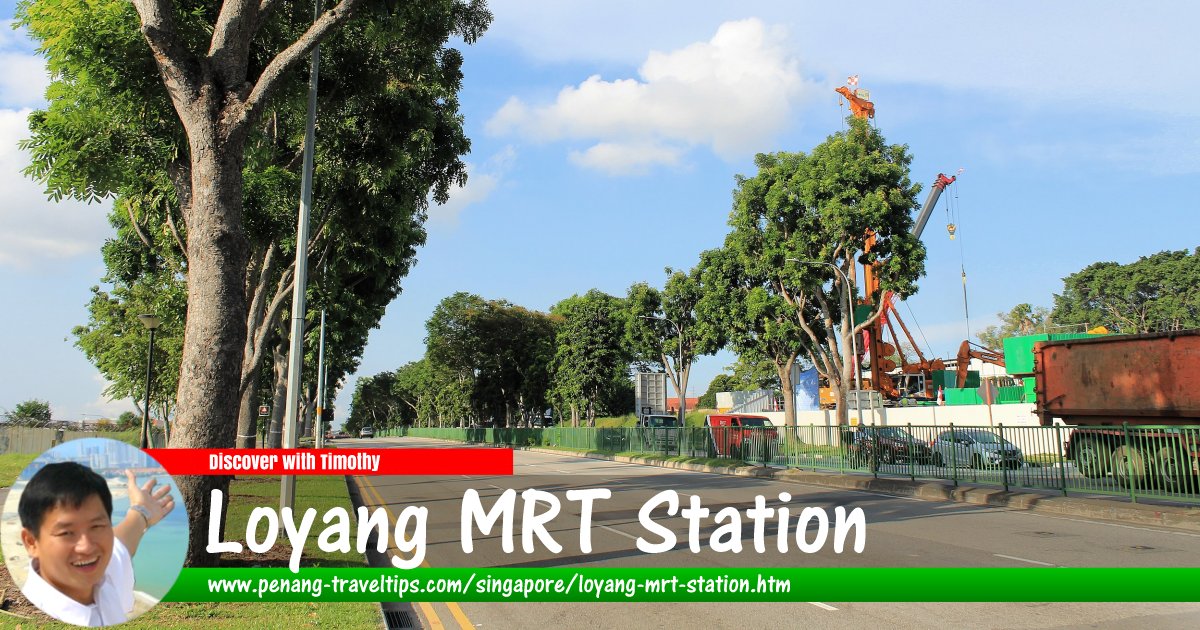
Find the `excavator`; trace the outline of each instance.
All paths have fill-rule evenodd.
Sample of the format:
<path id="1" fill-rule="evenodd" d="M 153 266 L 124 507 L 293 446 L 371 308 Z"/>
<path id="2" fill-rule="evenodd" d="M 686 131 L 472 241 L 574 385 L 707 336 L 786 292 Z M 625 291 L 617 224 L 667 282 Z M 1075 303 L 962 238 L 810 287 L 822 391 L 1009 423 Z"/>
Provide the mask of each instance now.
<path id="1" fill-rule="evenodd" d="M 965 388 L 968 377 L 969 363 L 972 358 L 1001 367 L 1005 366 L 1003 353 L 972 342 L 964 339 L 957 353 L 956 378 L 956 388 Z"/>

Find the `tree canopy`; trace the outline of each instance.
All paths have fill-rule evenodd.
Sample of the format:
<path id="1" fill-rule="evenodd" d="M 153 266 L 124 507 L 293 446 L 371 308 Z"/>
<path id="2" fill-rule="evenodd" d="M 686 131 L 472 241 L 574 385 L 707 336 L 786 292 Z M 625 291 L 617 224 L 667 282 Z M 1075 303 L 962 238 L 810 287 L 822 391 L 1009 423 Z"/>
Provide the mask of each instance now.
<path id="1" fill-rule="evenodd" d="M 978 339 L 983 345 L 993 349 L 1003 349 L 1003 339 L 1017 335 L 1024 335 L 1047 331 L 1057 327 L 1051 315 L 1050 309 L 1042 306 L 1034 306 L 1028 303 L 1022 303 L 1015 306 L 1007 312 L 996 313 L 1000 324 L 988 326 L 978 333 Z"/>
<path id="2" fill-rule="evenodd" d="M 1163 251 L 1124 265 L 1114 262 L 1098 262 L 1064 278 L 1064 292 L 1054 295 L 1054 308 L 1051 315 L 1055 323 L 1062 325 L 1076 324 L 1088 327 L 1101 325 L 1123 333 L 1137 333 L 1200 327 L 1200 247 L 1193 251 Z"/>
<path id="3" fill-rule="evenodd" d="M 907 171 L 911 159 L 905 146 L 889 144 L 863 120 L 851 118 L 847 130 L 832 135 L 810 153 L 758 154 L 756 176 L 738 178 L 729 223 L 731 230 L 721 249 L 703 253 L 701 264 L 707 274 L 706 305 L 724 322 L 739 353 L 749 353 L 774 362 L 784 391 L 791 392 L 791 367 L 800 353 L 806 353 L 839 396 L 853 373 L 854 360 L 845 360 L 852 336 L 878 319 L 889 291 L 907 297 L 917 292 L 916 280 L 924 273 L 924 246 L 910 234 L 920 186 L 911 182 Z M 873 306 L 871 315 L 852 326 L 845 314 L 843 275 L 853 281 L 858 263 L 871 266 L 879 285 L 861 298 Z M 787 423 L 794 423 L 793 399 L 784 395 Z"/>
<path id="4" fill-rule="evenodd" d="M 117 210 L 127 215 L 148 249 L 160 238 L 177 246 L 188 297 L 177 393 L 176 447 L 232 447 L 247 377 L 257 373 L 256 357 L 268 343 L 258 324 L 275 325 L 270 314 L 281 302 L 259 296 L 258 288 L 278 289 L 269 263 L 285 256 L 303 125 L 298 124 L 307 77 L 299 71 L 316 45 L 327 42 L 321 89 L 327 96 L 321 124 L 335 146 L 325 189 L 318 157 L 317 194 L 337 195 L 346 214 L 313 217 L 318 238 L 324 224 L 359 225 L 337 235 L 347 250 L 361 243 L 374 257 L 339 251 L 360 286 L 376 289 L 362 308 L 380 310 L 399 288 L 395 281 L 406 271 L 428 198 L 444 201 L 451 186 L 464 182 L 465 169 L 458 157 L 467 150 L 455 97 L 461 83 L 461 56 L 446 45 L 452 34 L 472 43 L 491 22 L 483 1 L 440 0 L 399 5 L 371 0 L 342 0 L 314 19 L 311 7 L 300 3 L 169 3 L 164 0 L 117 1 L 35 0 L 21 4 L 17 18 L 41 43 L 52 77 L 48 109 L 31 114 L 30 174 L 44 182 L 53 197 L 115 198 Z M 203 521 L 208 513 L 209 490 L 228 481 L 196 476 L 180 483 L 190 513 Z M 215 563 L 203 553 L 203 535 L 193 531 L 187 562 L 193 566 Z"/>

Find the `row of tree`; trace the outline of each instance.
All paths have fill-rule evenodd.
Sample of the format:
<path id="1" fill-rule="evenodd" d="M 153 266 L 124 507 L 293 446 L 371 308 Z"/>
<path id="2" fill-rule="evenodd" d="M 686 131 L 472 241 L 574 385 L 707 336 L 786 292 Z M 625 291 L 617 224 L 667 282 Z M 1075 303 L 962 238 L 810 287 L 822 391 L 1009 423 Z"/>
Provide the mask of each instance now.
<path id="1" fill-rule="evenodd" d="M 426 395 L 445 403 L 408 401 L 413 416 L 373 411 L 376 420 L 457 423 L 473 418 L 512 420 L 539 411 L 548 402 L 574 424 L 594 418 L 617 379 L 627 382 L 629 365 L 665 369 L 682 399 L 694 359 L 730 347 L 750 365 L 770 365 L 781 388 L 790 392 L 792 367 L 799 361 L 815 365 L 839 397 L 852 378 L 855 360 L 843 348 L 882 313 L 882 293 L 913 295 L 924 269 L 925 247 L 910 234 L 919 186 L 909 180 L 907 147 L 889 144 L 862 120 L 851 119 L 847 130 L 832 135 L 810 153 L 758 154 L 756 176 L 738 178 L 724 246 L 701 253 L 699 263 L 688 272 L 670 270 L 662 291 L 642 282 L 631 287 L 623 300 L 594 291 L 562 301 L 547 316 L 473 296 L 455 295 L 439 306 L 429 323 L 425 363 L 410 364 L 391 376 L 379 376 L 360 385 L 352 413 L 355 423 L 368 422 L 367 410 L 401 409 L 401 403 L 369 403 L 369 392 L 390 392 L 424 382 Z M 857 264 L 870 264 L 878 281 L 873 294 L 861 296 L 871 311 L 853 323 L 846 316 L 843 281 L 855 282 Z M 794 423 L 794 400 L 784 396 L 785 422 Z"/>
<path id="2" fill-rule="evenodd" d="M 1130 263 L 1098 262 L 1064 278 L 1063 293 L 1053 295 L 1053 308 L 1023 303 L 996 315 L 1000 322 L 981 331 L 978 336 L 982 344 L 1001 349 L 1003 339 L 1013 335 L 1047 332 L 1081 331 L 1102 325 L 1114 332 L 1130 334 L 1196 328 L 1200 328 L 1200 246 L 1193 251 L 1162 251 Z"/>

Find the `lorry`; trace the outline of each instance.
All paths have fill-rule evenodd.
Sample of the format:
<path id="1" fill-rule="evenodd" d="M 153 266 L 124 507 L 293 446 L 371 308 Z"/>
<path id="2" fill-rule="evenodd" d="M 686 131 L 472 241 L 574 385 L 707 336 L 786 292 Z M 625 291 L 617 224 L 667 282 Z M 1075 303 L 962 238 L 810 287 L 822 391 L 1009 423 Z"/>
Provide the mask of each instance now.
<path id="1" fill-rule="evenodd" d="M 666 407 L 667 391 L 667 374 L 662 372 L 639 372 L 634 375 L 635 395 L 635 412 L 639 419 L 652 415 L 669 415 Z"/>
<path id="2" fill-rule="evenodd" d="M 779 433 L 768 417 L 745 414 L 711 414 L 706 417 L 704 426 L 708 428 L 711 454 L 721 457 L 749 460 L 759 459 L 769 463 L 779 453 Z"/>
<path id="3" fill-rule="evenodd" d="M 1158 333 L 1100 336 L 1088 338 L 1038 342 L 1034 346 L 1034 370 L 1037 414 L 1041 425 L 1051 426 L 1056 418 L 1073 428 L 1064 452 L 1081 474 L 1092 479 L 1110 475 L 1123 487 L 1158 487 L 1171 492 L 1196 492 L 1200 466 L 1200 329 Z"/>
<path id="4" fill-rule="evenodd" d="M 644 446 L 665 452 L 678 451 L 680 425 L 677 417 L 671 415 L 651 414 L 638 419 L 637 425 Z"/>

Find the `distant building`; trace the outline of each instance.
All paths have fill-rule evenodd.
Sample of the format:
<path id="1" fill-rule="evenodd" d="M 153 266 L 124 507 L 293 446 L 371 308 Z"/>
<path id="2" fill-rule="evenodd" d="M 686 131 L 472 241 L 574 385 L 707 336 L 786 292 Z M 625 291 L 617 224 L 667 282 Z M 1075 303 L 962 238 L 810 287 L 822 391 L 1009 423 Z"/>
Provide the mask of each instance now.
<path id="1" fill-rule="evenodd" d="M 690 411 L 695 410 L 698 406 L 699 397 L 689 397 L 685 399 L 686 401 L 686 407 L 685 411 Z M 666 400 L 666 405 L 669 410 L 671 409 L 678 410 L 679 406 L 679 397 L 668 397 Z"/>

